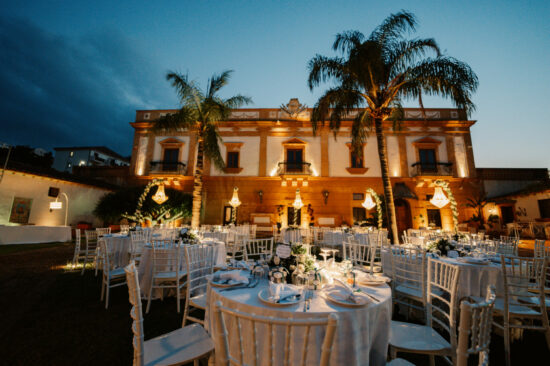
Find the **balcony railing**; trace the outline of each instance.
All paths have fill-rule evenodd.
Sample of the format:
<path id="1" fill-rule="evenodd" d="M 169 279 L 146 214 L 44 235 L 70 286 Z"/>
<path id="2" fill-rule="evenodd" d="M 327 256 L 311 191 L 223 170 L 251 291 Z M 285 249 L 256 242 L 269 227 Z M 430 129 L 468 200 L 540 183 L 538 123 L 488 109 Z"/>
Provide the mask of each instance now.
<path id="1" fill-rule="evenodd" d="M 311 163 L 303 162 L 279 162 L 278 167 L 277 175 L 312 175 L 311 168 Z"/>
<path id="2" fill-rule="evenodd" d="M 151 161 L 150 164 L 150 172 L 158 174 L 169 174 L 186 175 L 186 164 L 182 162 L 175 162 L 155 161 Z"/>
<path id="3" fill-rule="evenodd" d="M 453 163 L 447 162 L 427 163 L 421 162 L 417 162 L 412 164 L 413 170 L 413 176 L 453 176 L 453 168 L 452 170 Z"/>

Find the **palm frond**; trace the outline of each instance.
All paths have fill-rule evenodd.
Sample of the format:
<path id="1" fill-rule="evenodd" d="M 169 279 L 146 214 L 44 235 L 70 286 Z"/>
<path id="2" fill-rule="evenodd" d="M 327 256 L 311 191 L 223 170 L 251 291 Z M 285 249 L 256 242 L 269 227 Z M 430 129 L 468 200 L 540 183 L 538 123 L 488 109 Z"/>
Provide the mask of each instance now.
<path id="1" fill-rule="evenodd" d="M 167 114 L 161 117 L 154 122 L 152 129 L 155 131 L 175 131 L 181 129 L 190 129 L 195 125 L 197 118 L 195 110 L 184 105 L 178 112 L 171 114 Z"/>
<path id="2" fill-rule="evenodd" d="M 240 95 L 236 95 L 232 97 L 225 100 L 224 99 L 224 104 L 225 104 L 231 109 L 236 109 L 242 107 L 243 105 L 247 105 L 253 103 L 253 101 L 251 97 Z"/>
<path id="3" fill-rule="evenodd" d="M 200 100 L 202 96 L 200 90 L 194 81 L 190 81 L 187 75 L 182 74 L 174 72 L 170 72 L 166 75 L 166 79 L 171 82 L 171 85 L 175 88 L 179 98 L 182 105 L 190 105 L 195 104 L 195 106 L 200 105 Z"/>
<path id="4" fill-rule="evenodd" d="M 387 54 L 387 63 L 390 70 L 389 78 L 394 78 L 406 70 L 408 66 L 417 62 L 419 58 L 426 56 L 430 52 L 434 52 L 437 58 L 441 55 L 440 49 L 433 37 L 428 39 L 424 39 L 402 40 L 392 45 L 392 47 L 386 50 Z"/>
<path id="5" fill-rule="evenodd" d="M 215 124 L 209 123 L 204 126 L 204 131 L 202 135 L 203 139 L 204 152 L 205 156 L 209 158 L 215 166 L 216 168 L 220 170 L 224 168 L 225 164 L 220 152 L 219 143 L 222 143 L 223 141 L 220 135 L 219 135 Z"/>
<path id="6" fill-rule="evenodd" d="M 366 109 L 357 115 L 352 124 L 351 132 L 352 142 L 352 150 L 355 155 L 362 158 L 363 152 L 363 144 L 365 143 L 368 136 L 368 131 L 372 129 L 373 121 L 369 111 Z"/>
<path id="7" fill-rule="evenodd" d="M 358 31 L 354 31 L 350 30 L 351 31 L 346 31 L 342 33 L 338 33 L 335 38 L 335 40 L 332 47 L 334 51 L 339 51 L 343 54 L 349 54 L 350 51 L 360 46 L 363 41 L 364 41 L 365 37 L 362 33 Z"/>
<path id="8" fill-rule="evenodd" d="M 214 74 L 209 80 L 207 89 L 206 94 L 206 98 L 213 98 L 218 91 L 229 82 L 230 77 L 234 70 L 226 70 L 218 75 Z"/>
<path id="9" fill-rule="evenodd" d="M 342 79 L 345 69 L 343 59 L 337 57 L 331 58 L 319 55 L 317 55 L 308 62 L 308 72 L 309 70 L 308 85 L 311 90 L 321 83 L 329 81 L 332 79 Z"/>
<path id="10" fill-rule="evenodd" d="M 371 34 L 369 38 L 371 40 L 383 44 L 390 42 L 402 37 L 406 31 L 414 31 L 417 23 L 415 15 L 402 9 L 400 12 L 392 14 L 384 20 L 382 24 L 375 29 Z"/>

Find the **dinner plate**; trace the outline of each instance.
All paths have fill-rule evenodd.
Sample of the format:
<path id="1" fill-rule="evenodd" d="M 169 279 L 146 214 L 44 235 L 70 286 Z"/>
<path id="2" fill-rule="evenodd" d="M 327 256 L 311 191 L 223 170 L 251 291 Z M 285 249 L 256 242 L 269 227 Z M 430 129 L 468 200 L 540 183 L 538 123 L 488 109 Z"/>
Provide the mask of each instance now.
<path id="1" fill-rule="evenodd" d="M 258 297 L 261 302 L 267 305 L 277 307 L 284 307 L 296 304 L 300 302 L 301 296 L 296 298 L 293 300 L 284 300 L 284 302 L 276 303 L 278 302 L 273 302 L 268 300 L 270 296 L 269 294 L 269 290 L 270 289 L 267 288 L 263 289 L 258 293 Z"/>
<path id="2" fill-rule="evenodd" d="M 381 286 L 385 284 L 390 281 L 390 278 L 383 276 L 372 276 L 368 275 L 365 277 L 361 277 L 357 279 L 357 283 L 361 285 L 372 286 Z"/>
<path id="3" fill-rule="evenodd" d="M 355 303 L 345 299 L 341 292 L 339 291 L 331 291 L 326 294 L 326 298 L 330 301 L 338 305 L 346 307 L 362 307 L 370 303 L 370 302 L 366 296 L 364 298 L 363 296 L 359 297 L 360 303 Z"/>
<path id="4" fill-rule="evenodd" d="M 462 261 L 465 263 L 471 264 L 482 265 L 486 265 L 490 263 L 490 260 L 488 259 L 481 259 L 475 258 L 463 257 Z"/>
<path id="5" fill-rule="evenodd" d="M 245 286 L 248 284 L 242 283 L 231 283 L 233 284 L 226 283 L 222 283 L 216 282 L 212 280 L 213 281 L 210 281 L 212 286 L 221 288 L 225 288 L 237 286 Z"/>

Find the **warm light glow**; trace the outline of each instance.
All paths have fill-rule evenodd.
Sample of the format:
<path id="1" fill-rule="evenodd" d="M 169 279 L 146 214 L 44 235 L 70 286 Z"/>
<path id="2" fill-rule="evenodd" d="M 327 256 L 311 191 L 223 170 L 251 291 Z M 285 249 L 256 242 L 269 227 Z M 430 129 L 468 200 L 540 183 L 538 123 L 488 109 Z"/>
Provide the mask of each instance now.
<path id="1" fill-rule="evenodd" d="M 156 203 L 160 205 L 161 204 L 168 200 L 168 198 L 165 193 L 163 184 L 159 184 L 157 191 L 152 197 L 152 198 Z"/>
<path id="2" fill-rule="evenodd" d="M 312 175 L 315 177 L 319 176 L 318 175 L 318 173 L 314 167 L 311 168 L 312 172 Z"/>
<path id="3" fill-rule="evenodd" d="M 241 205 L 241 201 L 239 200 L 238 193 L 238 188 L 236 187 L 234 187 L 232 199 L 229 201 L 230 207 L 231 205 L 234 209 L 235 208 Z"/>
<path id="4" fill-rule="evenodd" d="M 79 166 L 83 166 L 87 164 L 86 163 L 84 160 L 82 160 L 79 162 Z"/>
<path id="5" fill-rule="evenodd" d="M 57 201 L 54 201 L 50 202 L 50 210 L 58 209 L 62 209 L 62 202 L 55 200 Z"/>
<path id="6" fill-rule="evenodd" d="M 282 188 L 283 187 L 286 187 L 287 185 L 286 179 L 285 181 L 284 179 L 281 183 Z"/>
<path id="7" fill-rule="evenodd" d="M 296 191 L 296 196 L 294 201 L 293 204 L 294 209 L 299 210 L 304 206 L 303 202 L 302 202 L 300 194 L 300 190 L 298 188 Z"/>
<path id="8" fill-rule="evenodd" d="M 361 206 L 365 207 L 368 211 L 369 210 L 375 207 L 376 205 L 371 194 L 367 192 L 365 196 L 365 199 Z"/>
<path id="9" fill-rule="evenodd" d="M 435 187 L 435 191 L 433 196 L 429 203 L 431 203 L 435 206 L 439 208 L 441 208 L 445 206 L 450 202 L 448 198 L 445 195 L 442 189 L 442 187 Z"/>
<path id="10" fill-rule="evenodd" d="M 276 175 L 277 171 L 277 167 L 275 167 L 271 170 L 270 175 L 272 177 L 274 177 Z"/>

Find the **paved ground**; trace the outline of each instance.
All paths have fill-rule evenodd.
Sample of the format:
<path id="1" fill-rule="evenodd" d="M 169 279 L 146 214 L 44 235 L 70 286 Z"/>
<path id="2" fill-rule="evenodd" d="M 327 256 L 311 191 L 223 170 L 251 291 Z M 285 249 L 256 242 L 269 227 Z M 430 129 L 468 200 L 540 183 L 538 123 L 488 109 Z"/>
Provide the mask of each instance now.
<path id="1" fill-rule="evenodd" d="M 79 272 L 67 272 L 64 267 L 72 256 L 72 245 L 59 243 L 46 245 L 0 246 L 0 361 L 1 365 L 132 365 L 132 342 L 130 310 L 126 286 L 113 289 L 109 311 L 99 302 L 100 288 L 100 277 L 95 277 L 90 270 L 82 277 Z M 151 312 L 145 316 L 145 335 L 148 339 L 181 327 L 182 314 L 177 313 L 174 299 L 153 302 Z M 525 333 L 523 340 L 513 343 L 512 356 L 515 365 L 529 364 L 538 365 L 548 364 L 550 353 L 541 333 Z M 491 349 L 491 365 L 503 365 L 503 349 L 501 336 L 493 335 Z M 404 356 L 417 365 L 427 364 L 427 358 L 423 356 Z"/>

